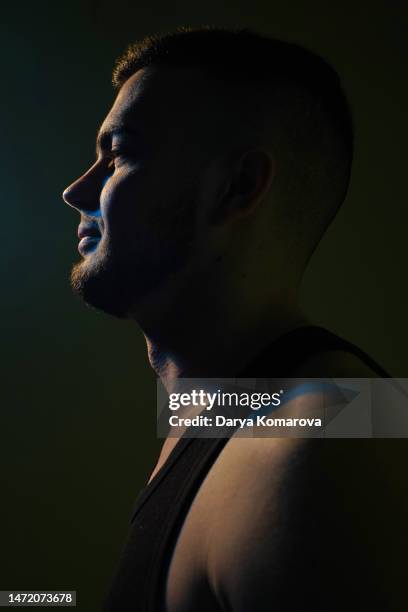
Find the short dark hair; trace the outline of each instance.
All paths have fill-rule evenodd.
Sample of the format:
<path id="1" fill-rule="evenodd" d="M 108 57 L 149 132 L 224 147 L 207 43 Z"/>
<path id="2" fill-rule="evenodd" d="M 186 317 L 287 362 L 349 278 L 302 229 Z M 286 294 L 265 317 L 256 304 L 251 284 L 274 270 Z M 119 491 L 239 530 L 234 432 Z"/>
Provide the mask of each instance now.
<path id="1" fill-rule="evenodd" d="M 300 86 L 311 94 L 321 105 L 329 115 L 344 140 L 345 147 L 351 158 L 353 153 L 354 130 L 351 113 L 337 73 L 322 57 L 296 44 L 267 37 L 247 29 L 232 30 L 208 27 L 198 29 L 180 28 L 174 32 L 161 36 L 157 35 L 149 36 L 138 42 L 131 44 L 123 55 L 117 60 L 113 73 L 113 84 L 118 90 L 131 75 L 143 68 L 162 66 L 189 67 L 198 69 L 225 82 L 269 84 L 277 86 L 283 83 L 291 83 Z"/>
<path id="2" fill-rule="evenodd" d="M 150 36 L 129 46 L 126 52 L 117 60 L 113 73 L 113 84 L 118 90 L 137 70 L 172 67 L 191 68 L 224 85 L 223 91 L 242 92 L 248 108 L 239 116 L 240 126 L 236 132 L 244 131 L 243 115 L 250 124 L 267 115 L 275 123 L 274 143 L 286 153 L 291 198 L 293 206 L 285 208 L 286 221 L 292 225 L 294 220 L 306 233 L 309 228 L 311 250 L 315 246 L 329 223 L 334 217 L 347 192 L 353 155 L 354 132 L 351 112 L 338 75 L 332 66 L 321 57 L 297 44 L 271 38 L 247 29 L 226 29 L 207 26 L 197 29 L 181 28 L 170 34 Z M 236 95 L 229 100 L 228 110 L 232 111 L 240 98 Z M 229 112 L 232 123 L 237 116 Z M 217 99 L 221 105 L 221 99 L 218 94 Z M 260 128 L 261 133 L 265 123 Z"/>

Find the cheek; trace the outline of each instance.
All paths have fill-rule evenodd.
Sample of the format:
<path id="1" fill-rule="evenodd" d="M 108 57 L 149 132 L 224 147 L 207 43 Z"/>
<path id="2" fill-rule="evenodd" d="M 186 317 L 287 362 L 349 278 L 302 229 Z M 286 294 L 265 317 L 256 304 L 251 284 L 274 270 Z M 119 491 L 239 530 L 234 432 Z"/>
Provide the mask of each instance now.
<path id="1" fill-rule="evenodd" d="M 134 220 L 142 221 L 146 207 L 146 190 L 145 182 L 140 174 L 136 172 L 117 170 L 107 181 L 100 195 L 100 205 L 101 215 L 104 221 L 106 228 L 114 230 L 117 226 L 131 227 Z"/>
<path id="2" fill-rule="evenodd" d="M 118 168 L 102 189 L 100 201 L 101 213 L 106 233 L 106 240 L 122 250 L 145 249 L 170 253 L 181 248 L 185 248 L 191 241 L 196 232 L 196 210 L 198 198 L 198 185 L 196 180 L 188 182 L 180 180 L 177 185 L 174 176 L 170 182 L 164 172 L 133 171 Z M 159 181 L 156 176 L 162 177 Z"/>

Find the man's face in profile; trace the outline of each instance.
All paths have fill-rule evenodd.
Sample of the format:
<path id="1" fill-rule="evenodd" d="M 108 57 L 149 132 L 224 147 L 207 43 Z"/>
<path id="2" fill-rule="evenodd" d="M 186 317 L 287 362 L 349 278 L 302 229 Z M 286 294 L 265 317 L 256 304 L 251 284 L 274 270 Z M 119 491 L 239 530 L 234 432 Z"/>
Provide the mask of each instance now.
<path id="1" fill-rule="evenodd" d="M 80 212 L 79 248 L 82 260 L 74 266 L 72 273 L 72 286 L 90 304 L 111 314 L 122 317 L 130 315 L 137 304 L 158 289 L 175 283 L 192 257 L 196 232 L 199 191 L 199 173 L 205 162 L 199 141 L 189 120 L 180 94 L 175 95 L 170 76 L 165 75 L 144 81 L 144 71 L 139 71 L 124 84 L 111 110 L 102 124 L 97 140 L 97 159 L 94 165 L 64 192 L 64 200 Z"/>

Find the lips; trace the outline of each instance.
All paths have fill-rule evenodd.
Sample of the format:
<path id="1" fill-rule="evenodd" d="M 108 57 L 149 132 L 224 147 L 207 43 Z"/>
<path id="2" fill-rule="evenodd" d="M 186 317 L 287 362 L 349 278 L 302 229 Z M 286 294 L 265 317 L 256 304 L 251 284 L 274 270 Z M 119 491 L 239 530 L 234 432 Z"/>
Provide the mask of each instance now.
<path id="1" fill-rule="evenodd" d="M 78 250 L 81 255 L 84 256 L 95 249 L 101 237 L 100 229 L 94 224 L 84 223 L 80 223 L 78 230 L 78 237 L 80 241 L 78 245 Z"/>
<path id="2" fill-rule="evenodd" d="M 98 226 L 87 224 L 81 223 L 78 228 L 78 237 L 80 240 L 86 237 L 99 238 L 101 237 L 101 234 L 99 230 Z"/>

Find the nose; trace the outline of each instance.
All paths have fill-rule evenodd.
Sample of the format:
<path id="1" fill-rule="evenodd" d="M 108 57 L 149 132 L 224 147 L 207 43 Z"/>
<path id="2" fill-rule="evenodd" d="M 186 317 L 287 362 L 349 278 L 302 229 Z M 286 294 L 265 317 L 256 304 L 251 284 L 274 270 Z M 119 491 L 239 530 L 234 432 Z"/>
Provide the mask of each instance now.
<path id="1" fill-rule="evenodd" d="M 100 192 L 103 187 L 104 182 L 99 175 L 95 164 L 83 175 L 66 188 L 62 193 L 62 197 L 65 203 L 77 210 L 81 213 L 85 213 L 89 216 L 99 216 L 99 200 Z"/>

